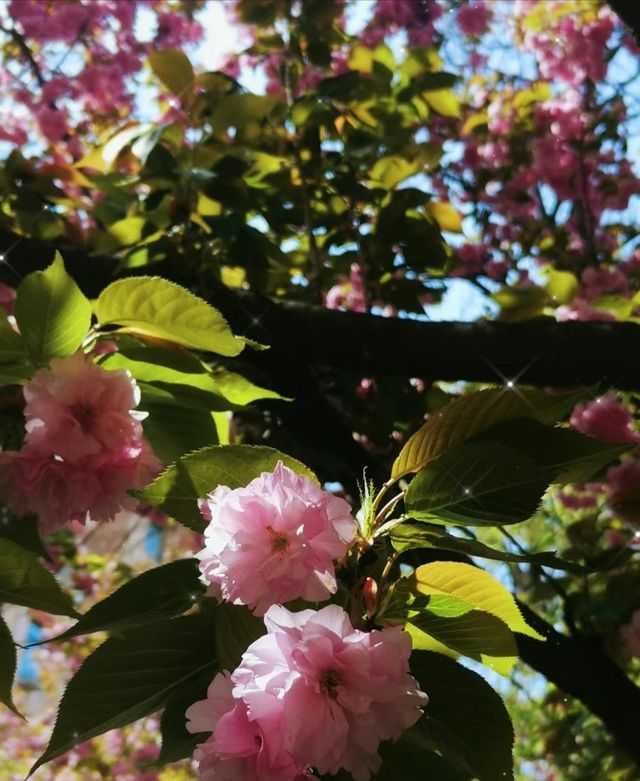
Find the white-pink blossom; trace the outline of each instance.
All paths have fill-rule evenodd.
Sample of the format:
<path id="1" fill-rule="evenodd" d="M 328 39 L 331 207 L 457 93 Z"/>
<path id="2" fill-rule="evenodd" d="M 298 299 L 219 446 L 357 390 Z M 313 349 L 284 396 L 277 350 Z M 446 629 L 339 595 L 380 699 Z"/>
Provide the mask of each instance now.
<path id="1" fill-rule="evenodd" d="M 640 440 L 640 436 L 636 433 L 633 427 L 633 417 L 628 407 L 621 403 L 614 393 L 608 393 L 586 403 L 578 404 L 571 415 L 570 422 L 576 429 L 585 434 L 601 441 L 614 443 Z"/>
<path id="2" fill-rule="evenodd" d="M 225 601 L 247 605 L 258 615 L 262 615 L 273 604 L 300 598 L 310 601 L 326 600 L 337 589 L 334 561 L 344 556 L 355 535 L 356 525 L 348 502 L 323 490 L 309 478 L 295 473 L 280 461 L 273 472 L 264 472 L 245 487 L 233 489 L 222 485 L 198 504 L 209 524 L 205 532 L 205 547 L 198 555 L 203 580 L 210 585 L 209 593 Z"/>
<path id="3" fill-rule="evenodd" d="M 315 768 L 320 774 L 335 773 L 343 767 L 358 781 L 365 781 L 380 768 L 381 761 L 377 752 L 381 740 L 395 740 L 420 718 L 427 698 L 409 672 L 410 638 L 399 626 L 366 632 L 354 629 L 345 611 L 337 605 L 330 605 L 318 611 L 308 610 L 294 613 L 276 604 L 264 615 L 268 633 L 250 645 L 232 679 L 236 685 L 232 694 L 247 703 L 249 718 L 258 720 L 276 711 L 281 715 L 283 746 L 296 764 Z"/>
<path id="4" fill-rule="evenodd" d="M 37 515 L 41 530 L 46 533 L 56 530 L 72 519 L 84 521 L 88 513 L 95 521 L 111 520 L 122 508 L 132 508 L 137 504 L 127 491 L 144 486 L 160 471 L 161 465 L 145 438 L 135 408 L 138 402 L 137 386 L 126 371 L 106 371 L 80 352 L 66 357 L 52 360 L 51 369 L 40 369 L 24 387 L 26 428 L 24 444 L 20 450 L 0 452 L 0 497 L 15 514 L 22 515 L 30 513 Z"/>
<path id="5" fill-rule="evenodd" d="M 186 710 L 187 728 L 192 733 L 212 732 L 210 737 L 195 750 L 194 757 L 198 762 L 198 773 L 201 781 L 298 781 L 308 776 L 304 767 L 298 767 L 284 749 L 282 736 L 281 707 L 275 707 L 272 712 L 258 719 L 250 719 L 246 703 L 240 698 L 234 698 L 232 693 L 234 686 L 228 673 L 219 673 L 209 686 L 206 699 L 195 703 Z"/>
<path id="6" fill-rule="evenodd" d="M 377 749 L 381 740 L 395 740 L 421 717 L 427 698 L 409 672 L 410 638 L 399 626 L 366 632 L 354 629 L 345 611 L 337 605 L 294 613 L 276 604 L 265 615 L 267 634 L 252 643 L 243 655 L 240 665 L 232 675 L 218 674 L 210 686 L 205 700 L 195 703 L 186 712 L 190 732 L 211 732 L 210 737 L 196 748 L 201 781 L 302 781 L 314 770 L 321 774 L 348 770 L 357 781 L 366 781 L 381 765 Z"/>

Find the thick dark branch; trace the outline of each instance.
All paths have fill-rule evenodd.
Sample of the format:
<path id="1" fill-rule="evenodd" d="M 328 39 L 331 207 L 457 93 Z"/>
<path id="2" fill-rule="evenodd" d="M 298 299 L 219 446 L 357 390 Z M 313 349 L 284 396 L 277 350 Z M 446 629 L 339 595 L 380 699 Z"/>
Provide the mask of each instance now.
<path id="1" fill-rule="evenodd" d="M 640 352 L 640 326 L 629 323 L 600 322 L 580 323 L 558 323 L 549 318 L 519 322 L 428 322 L 405 319 L 390 319 L 361 314 L 332 311 L 289 302 L 277 303 L 251 295 L 240 295 L 221 292 L 212 298 L 227 316 L 237 331 L 273 347 L 261 359 L 272 365 L 307 362 L 368 375 L 386 375 L 455 381 L 462 380 L 502 383 L 509 381 L 540 386 L 571 387 L 602 383 L 608 386 L 630 389 L 640 388 L 640 364 L 632 358 Z"/>
<path id="2" fill-rule="evenodd" d="M 297 303 L 276 301 L 263 296 L 221 288 L 201 292 L 226 315 L 235 331 L 271 346 L 271 350 L 251 357 L 270 376 L 303 364 L 350 371 L 362 376 L 384 375 L 454 381 L 461 380 L 502 383 L 509 381 L 540 386 L 569 387 L 598 384 L 625 389 L 640 389 L 640 325 L 614 322 L 558 323 L 549 318 L 517 322 L 427 322 L 328 310 Z M 88 256 L 82 249 L 63 250 L 66 266 L 88 295 L 95 296 L 116 274 L 116 262 L 108 258 Z M 46 266 L 54 255 L 50 244 L 18 237 L 20 245 L 8 254 L 12 268 L 0 266 L 0 279 L 15 286 L 28 271 Z M 191 281 L 183 263 L 128 270 L 124 273 L 155 273 L 189 286 Z M 16 235 L 0 231 L 0 254 L 15 245 Z"/>
<path id="3" fill-rule="evenodd" d="M 578 699 L 593 713 L 598 716 L 617 741 L 640 767 L 640 744 L 637 726 L 640 722 L 640 691 L 605 651 L 601 639 L 580 635 L 568 637 L 558 632 L 523 603 L 518 604 L 528 623 L 547 638 L 544 643 L 522 635 L 518 636 L 518 647 L 521 658 L 534 669 L 551 681 L 562 691 Z"/>

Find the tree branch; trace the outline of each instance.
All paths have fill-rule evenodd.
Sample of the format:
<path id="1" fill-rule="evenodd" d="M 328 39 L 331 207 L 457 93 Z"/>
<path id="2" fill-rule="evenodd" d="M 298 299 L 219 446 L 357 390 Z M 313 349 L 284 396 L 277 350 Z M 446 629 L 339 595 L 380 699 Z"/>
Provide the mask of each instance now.
<path id="1" fill-rule="evenodd" d="M 235 332 L 272 346 L 268 352 L 248 354 L 246 358 L 271 377 L 303 365 L 321 366 L 367 376 L 384 375 L 432 380 L 514 383 L 567 388 L 598 384 L 623 389 L 640 390 L 640 363 L 634 357 L 640 354 L 640 324 L 613 322 L 557 322 L 550 317 L 518 322 L 491 321 L 470 323 L 421 321 L 330 310 L 292 302 L 277 301 L 261 295 L 221 287 L 198 291 L 225 314 Z M 116 276 L 155 273 L 191 288 L 193 281 L 188 268 L 181 260 L 132 269 L 117 273 L 117 260 L 94 256 L 78 248 L 61 248 L 68 269 L 88 296 L 94 297 Z M 0 281 L 17 286 L 16 271 L 20 276 L 47 266 L 53 256 L 53 245 L 0 231 L 0 254 L 20 243 L 20 252 L 13 248 L 8 259 L 12 267 L 0 265 Z"/>
<path id="2" fill-rule="evenodd" d="M 518 602 L 520 609 L 526 621 L 547 638 L 544 643 L 522 635 L 517 636 L 519 655 L 525 662 L 564 692 L 578 699 L 593 713 L 598 716 L 617 741 L 640 767 L 640 744 L 637 727 L 640 722 L 640 691 L 605 651 L 599 638 L 580 635 L 568 637 L 558 632 L 523 603 Z"/>

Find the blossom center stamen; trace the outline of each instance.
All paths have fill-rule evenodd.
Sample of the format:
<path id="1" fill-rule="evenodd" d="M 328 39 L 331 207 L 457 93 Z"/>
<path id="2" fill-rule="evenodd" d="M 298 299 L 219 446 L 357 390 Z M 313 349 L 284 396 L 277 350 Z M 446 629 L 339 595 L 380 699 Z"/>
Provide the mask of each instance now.
<path id="1" fill-rule="evenodd" d="M 340 684 L 340 678 L 338 672 L 332 669 L 330 669 L 323 673 L 320 680 L 320 688 L 326 695 L 332 699 L 337 699 L 338 693 L 338 688 Z"/>
<path id="2" fill-rule="evenodd" d="M 266 528 L 272 536 L 272 550 L 277 551 L 282 551 L 286 550 L 289 544 L 289 540 L 287 536 L 273 529 L 274 528 L 270 525 L 266 527 Z"/>

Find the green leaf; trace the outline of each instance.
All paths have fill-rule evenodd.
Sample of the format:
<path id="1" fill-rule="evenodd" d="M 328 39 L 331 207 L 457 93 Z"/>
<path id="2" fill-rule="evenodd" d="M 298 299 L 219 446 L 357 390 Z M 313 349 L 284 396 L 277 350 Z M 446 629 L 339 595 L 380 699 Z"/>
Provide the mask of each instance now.
<path id="1" fill-rule="evenodd" d="M 505 525 L 526 520 L 534 513 L 550 482 L 547 474 L 522 452 L 495 442 L 464 442 L 431 461 L 412 480 L 405 497 L 405 505 L 408 517 L 434 523 L 446 523 L 466 525 Z"/>
<path id="2" fill-rule="evenodd" d="M 0 372 L 5 372 L 5 366 L 15 364 L 22 365 L 26 364 L 27 357 L 25 345 L 22 336 L 13 329 L 6 318 L 0 313 Z"/>
<path id="3" fill-rule="evenodd" d="M 91 304 L 82 293 L 72 278 L 67 273 L 61 256 L 57 251 L 53 262 L 47 269 L 29 274 L 18 287 L 14 310 L 17 323 L 29 354 L 36 364 L 45 364 L 55 357 L 64 356 L 72 353 L 80 347 L 88 332 L 91 320 Z"/>
<path id="4" fill-rule="evenodd" d="M 77 623 L 53 640 L 64 640 L 98 631 L 117 632 L 130 628 L 161 621 L 180 615 L 190 609 L 204 595 L 205 587 L 200 583 L 197 561 L 193 559 L 182 559 L 152 569 L 136 577 L 119 588 L 103 600 L 95 604 L 79 619 Z"/>
<path id="5" fill-rule="evenodd" d="M 585 573 L 587 570 L 581 565 L 558 558 L 553 551 L 517 554 L 493 548 L 475 539 L 468 539 L 454 536 L 419 523 L 400 523 L 393 527 L 388 534 L 395 550 L 401 553 L 409 550 L 429 548 L 452 551 L 466 555 L 508 562 L 530 564 L 568 571 L 577 574 Z"/>
<path id="6" fill-rule="evenodd" d="M 34 554 L 5 538 L 0 538 L 0 602 L 6 602 L 44 611 L 57 615 L 77 617 L 77 613 L 73 607 L 71 598 L 63 592 L 53 576 L 38 560 Z"/>
<path id="7" fill-rule="evenodd" d="M 12 699 L 12 690 L 17 662 L 16 649 L 11 634 L 7 625 L 0 615 L 0 702 L 4 703 L 8 708 L 18 715 L 20 715 Z"/>
<path id="8" fill-rule="evenodd" d="M 246 607 L 228 604 L 220 604 L 216 610 L 216 648 L 220 669 L 233 672 L 240 663 L 242 656 L 252 642 L 266 633 L 264 622 L 253 615 Z"/>
<path id="9" fill-rule="evenodd" d="M 183 98 L 192 93 L 196 77 L 192 66 L 187 56 L 182 51 L 174 49 L 162 49 L 149 53 L 149 63 L 153 72 L 174 95 Z"/>
<path id="10" fill-rule="evenodd" d="M 427 211 L 436 221 L 441 230 L 458 233 L 462 232 L 462 216 L 452 204 L 447 202 L 432 202 L 427 205 Z"/>
<path id="11" fill-rule="evenodd" d="M 410 616 L 405 627 L 412 639 L 412 645 L 415 650 L 428 650 L 451 656 L 463 655 L 482 663 L 501 675 L 509 677 L 517 658 L 517 647 L 513 634 L 501 620 L 481 610 L 472 610 L 447 617 L 424 609 Z"/>
<path id="12" fill-rule="evenodd" d="M 412 587 L 418 594 L 454 596 L 465 601 L 475 609 L 484 611 L 500 619 L 511 631 L 520 633 L 539 640 L 545 640 L 542 636 L 526 623 L 513 596 L 488 572 L 466 563 L 456 562 L 437 561 L 417 567 L 410 580 Z"/>
<path id="13" fill-rule="evenodd" d="M 96 312 L 100 325 L 119 325 L 121 333 L 129 333 L 141 339 L 159 340 L 184 346 L 188 348 L 218 353 L 227 356 L 237 356 L 244 348 L 244 341 L 234 335 L 220 312 L 201 299 L 180 286 L 158 277 L 137 277 L 118 280 L 104 289 L 96 301 Z"/>
<path id="14" fill-rule="evenodd" d="M 156 455 L 165 463 L 172 463 L 186 454 L 198 449 L 218 444 L 218 430 L 211 412 L 184 405 L 184 397 L 171 397 L 173 404 L 149 403 L 148 396 L 142 387 L 142 403 L 150 415 L 143 421 L 144 432 Z"/>
<path id="15" fill-rule="evenodd" d="M 405 444 L 393 465 L 392 478 L 396 479 L 408 473 L 419 471 L 426 463 L 449 449 L 497 423 L 507 420 L 529 417 L 544 423 L 554 423 L 568 413 L 585 395 L 585 391 L 558 396 L 549 395 L 538 389 L 508 386 L 504 388 L 490 388 L 462 395 L 435 413 Z"/>
<path id="16" fill-rule="evenodd" d="M 400 156 L 381 157 L 372 167 L 370 173 L 370 177 L 373 181 L 378 183 L 387 190 L 391 190 L 398 184 L 404 180 L 420 172 L 424 169 L 424 164 L 421 158 L 412 161 Z"/>
<path id="17" fill-rule="evenodd" d="M 169 696 L 160 721 L 160 728 L 162 739 L 161 750 L 155 764 L 162 765 L 192 756 L 197 745 L 207 739 L 211 733 L 190 733 L 186 728 L 186 710 L 193 704 L 206 698 L 208 688 L 213 678 L 212 672 L 208 668 L 182 683 L 180 687 L 173 690 Z"/>
<path id="18" fill-rule="evenodd" d="M 600 442 L 571 429 L 546 426 L 536 420 L 523 418 L 495 424 L 476 436 L 473 441 L 497 443 L 522 450 L 533 461 L 547 474 L 549 481 L 558 483 L 583 482 L 589 479 L 632 447 L 631 443 L 613 444 Z"/>
<path id="19" fill-rule="evenodd" d="M 410 664 L 412 673 L 429 697 L 424 716 L 415 727 L 446 759 L 459 765 L 461 769 L 481 781 L 508 781 L 513 778 L 513 729 L 509 716 L 499 695 L 477 674 L 446 657 L 435 653 L 421 651 L 412 653 Z"/>
<path id="20" fill-rule="evenodd" d="M 432 109 L 444 116 L 458 118 L 461 116 L 461 108 L 459 99 L 451 89 L 438 89 L 436 90 L 429 90 L 422 93 L 422 97 Z"/>
<path id="21" fill-rule="evenodd" d="M 380 744 L 379 752 L 382 762 L 382 767 L 373 777 L 373 781 L 449 781 L 470 781 L 470 775 L 461 770 L 448 760 L 432 750 L 432 743 L 423 735 L 419 722 L 416 726 L 406 731 L 397 742 L 386 741 Z M 335 777 L 327 776 L 328 781 Z M 429 706 L 426 709 L 428 715 Z"/>
<path id="22" fill-rule="evenodd" d="M 162 708 L 170 694 L 205 671 L 213 678 L 216 671 L 214 624 L 213 617 L 207 613 L 200 613 L 138 628 L 125 630 L 122 635 L 109 638 L 85 660 L 66 688 L 59 706 L 58 716 L 47 749 L 31 769 L 31 773 L 48 761 L 62 755 L 74 747 L 100 734 L 126 725 Z"/>
<path id="23" fill-rule="evenodd" d="M 19 364 L 9 364 L 0 366 L 0 387 L 3 387 L 23 384 L 28 379 L 33 375 L 36 368 Z"/>
<path id="24" fill-rule="evenodd" d="M 243 406 L 259 400 L 270 399 L 290 401 L 291 400 L 272 390 L 255 385 L 242 375 L 232 372 L 222 367 L 213 367 L 211 371 L 214 381 L 220 393 L 234 405 Z"/>
<path id="25" fill-rule="evenodd" d="M 12 541 L 12 542 L 42 558 L 48 558 L 47 552 L 43 544 L 39 534 L 37 517 L 33 516 L 26 516 L 20 517 L 12 515 L 6 508 L 2 507 L 0 510 L 0 537 Z"/>
<path id="26" fill-rule="evenodd" d="M 205 524 L 197 505 L 197 499 L 205 497 L 219 485 L 225 485 L 233 489 L 244 486 L 265 471 L 272 471 L 280 460 L 294 471 L 316 480 L 312 472 L 299 461 L 268 447 L 245 445 L 213 446 L 184 456 L 162 473 L 155 481 L 145 488 L 134 492 L 137 497 L 161 510 L 195 531 L 204 531 Z"/>

